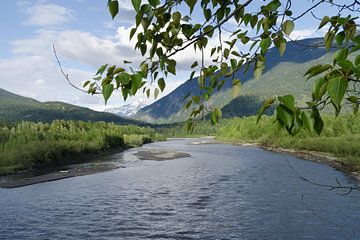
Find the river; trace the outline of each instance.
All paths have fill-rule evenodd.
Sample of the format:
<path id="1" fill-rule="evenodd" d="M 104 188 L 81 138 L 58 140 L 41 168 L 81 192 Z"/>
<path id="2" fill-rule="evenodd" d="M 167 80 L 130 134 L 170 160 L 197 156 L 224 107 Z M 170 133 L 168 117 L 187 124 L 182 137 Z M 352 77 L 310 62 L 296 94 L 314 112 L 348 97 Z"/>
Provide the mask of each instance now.
<path id="1" fill-rule="evenodd" d="M 301 180 L 296 173 L 317 183 L 336 185 L 336 179 L 344 185 L 359 184 L 356 180 L 326 165 L 304 160 L 288 155 L 269 152 L 255 147 L 236 146 L 221 144 L 191 144 L 197 139 L 174 139 L 168 141 L 148 144 L 141 148 L 133 149 L 111 156 L 106 159 L 124 167 L 112 171 L 32 185 L 13 189 L 0 189 L 0 239 L 258 239 L 360 239 L 360 193 L 356 192 L 346 195 L 323 188 Z M 140 150 L 149 148 L 170 149 L 190 153 L 191 157 L 165 161 L 140 161 L 134 154 Z"/>

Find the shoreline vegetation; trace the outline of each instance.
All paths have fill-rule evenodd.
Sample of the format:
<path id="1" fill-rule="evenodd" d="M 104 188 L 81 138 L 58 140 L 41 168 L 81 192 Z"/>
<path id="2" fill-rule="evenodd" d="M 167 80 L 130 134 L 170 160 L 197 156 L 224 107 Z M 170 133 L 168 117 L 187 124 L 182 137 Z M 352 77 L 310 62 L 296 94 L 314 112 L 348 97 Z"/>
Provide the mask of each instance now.
<path id="1" fill-rule="evenodd" d="M 55 120 L 51 123 L 42 123 L 22 122 L 8 126 L 0 126 L 0 176 L 25 172 L 31 172 L 35 170 L 50 170 L 43 175 L 16 181 L 5 187 L 17 187 L 36 183 L 101 172 L 111 170 L 118 167 L 111 165 L 107 165 L 97 161 L 102 156 L 121 152 L 132 147 L 137 147 L 149 142 L 166 140 L 166 138 L 180 138 L 213 136 L 217 142 L 238 145 L 247 145 L 256 146 L 271 151 L 293 155 L 305 159 L 325 163 L 337 169 L 360 179 L 360 117 L 353 115 L 343 115 L 336 118 L 332 116 L 324 116 L 324 129 L 321 136 L 304 131 L 293 137 L 273 121 L 272 117 L 264 116 L 260 122 L 256 125 L 256 117 L 251 117 L 223 119 L 214 127 L 210 122 L 205 120 L 197 122 L 193 132 L 188 132 L 184 127 L 184 123 L 155 127 L 157 128 L 142 127 L 131 125 L 118 125 L 111 123 Z M 198 144 L 214 143 L 214 139 L 202 141 Z M 91 163 L 82 167 L 83 163 Z M 147 157 L 151 154 L 146 152 Z"/>
<path id="2" fill-rule="evenodd" d="M 89 162 L 104 154 L 120 152 L 131 147 L 136 147 L 153 141 L 166 140 L 163 136 L 157 133 L 152 128 L 129 125 L 118 125 L 111 123 L 55 120 L 51 123 L 43 123 L 21 122 L 9 127 L 0 127 L 0 176 L 16 173 L 22 171 L 30 171 L 36 169 L 48 169 L 59 166 L 64 166 Z"/>
<path id="3" fill-rule="evenodd" d="M 210 121 L 197 121 L 194 132 L 190 133 L 186 131 L 183 124 L 177 124 L 169 128 L 159 128 L 158 131 L 168 137 L 189 137 L 214 136 L 216 140 L 222 143 L 226 143 L 238 145 L 254 145 L 271 151 L 284 153 L 294 155 L 301 158 L 314 161 L 326 163 L 337 169 L 359 178 L 360 174 L 360 116 L 348 114 L 335 117 L 332 115 L 324 115 L 324 129 L 320 136 L 303 130 L 295 136 L 291 136 L 283 129 L 278 124 L 273 122 L 273 117 L 265 116 L 256 124 L 256 116 L 239 118 L 223 119 L 216 126 L 212 126 Z"/>

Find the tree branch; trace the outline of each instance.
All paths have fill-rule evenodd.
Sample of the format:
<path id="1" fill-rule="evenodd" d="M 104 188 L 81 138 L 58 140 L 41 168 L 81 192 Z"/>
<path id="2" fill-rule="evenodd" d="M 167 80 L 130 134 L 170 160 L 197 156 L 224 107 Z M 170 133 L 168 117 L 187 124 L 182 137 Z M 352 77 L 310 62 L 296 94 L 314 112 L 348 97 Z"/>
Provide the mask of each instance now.
<path id="1" fill-rule="evenodd" d="M 70 80 L 68 74 L 64 72 L 63 68 L 57 54 L 55 47 L 55 45 L 53 45 L 53 52 L 56 59 L 58 65 L 61 72 L 61 73 L 65 79 L 66 79 L 70 86 L 76 89 L 85 93 L 89 93 L 83 89 L 80 88 L 73 84 Z"/>

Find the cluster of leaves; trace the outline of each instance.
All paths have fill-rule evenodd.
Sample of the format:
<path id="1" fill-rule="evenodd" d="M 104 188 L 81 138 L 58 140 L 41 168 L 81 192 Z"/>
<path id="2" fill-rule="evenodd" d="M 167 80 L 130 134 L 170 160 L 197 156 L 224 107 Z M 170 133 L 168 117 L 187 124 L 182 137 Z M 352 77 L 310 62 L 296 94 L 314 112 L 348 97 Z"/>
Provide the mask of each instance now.
<path id="1" fill-rule="evenodd" d="M 290 95 L 278 97 L 276 102 L 274 97 L 266 100 L 258 113 L 258 122 L 265 109 L 276 103 L 277 104 L 275 116 L 277 121 L 292 135 L 296 135 L 303 126 L 310 132 L 316 131 L 317 135 L 321 133 L 324 125 L 319 110 L 330 104 L 334 107 L 336 116 L 340 113 L 344 99 L 352 105 L 354 114 L 357 114 L 359 107 L 360 91 L 357 86 L 360 78 L 360 56 L 358 51 L 360 48 L 360 35 L 356 33 L 357 26 L 354 18 L 350 16 L 344 17 L 335 16 L 331 17 L 325 16 L 320 23 L 319 28 L 320 29 L 327 25 L 330 25 L 328 30 L 324 38 L 324 45 L 328 50 L 333 47 L 338 49 L 333 55 L 333 60 L 332 64 L 321 64 L 313 66 L 304 74 L 308 79 L 315 78 L 312 94 L 312 101 L 308 102 L 306 108 L 295 107 L 295 102 L 294 97 Z"/>
<path id="2" fill-rule="evenodd" d="M 136 38 L 135 48 L 143 55 L 145 60 L 140 63 L 137 72 L 130 67 L 126 69 L 115 66 L 105 65 L 101 67 L 93 80 L 85 83 L 84 87 L 89 86 L 88 92 L 92 94 L 100 91 L 103 95 L 106 103 L 114 90 L 121 90 L 124 99 L 135 94 L 140 89 L 150 97 L 152 88 L 146 84 L 149 80 L 151 85 L 155 82 L 159 86 L 154 89 L 155 99 L 165 87 L 165 80 L 169 74 L 175 75 L 177 63 L 175 59 L 176 54 L 190 47 L 202 54 L 201 64 L 196 61 L 190 66 L 193 70 L 190 76 L 191 80 L 197 75 L 198 84 L 203 91 L 201 95 L 191 97 L 185 105 L 185 109 L 192 109 L 187 126 L 189 130 L 194 129 L 193 120 L 211 111 L 212 122 L 216 123 L 221 116 L 221 110 L 204 104 L 210 98 L 214 91 L 221 89 L 225 81 L 231 79 L 235 87 L 239 87 L 241 81 L 234 78 L 234 73 L 243 68 L 247 71 L 253 67 L 255 77 L 260 78 L 265 66 L 266 54 L 271 46 L 275 46 L 282 56 L 286 50 L 286 43 L 295 27 L 295 22 L 320 5 L 325 4 L 338 7 L 332 0 L 320 0 L 297 17 L 293 16 L 291 0 L 283 2 L 279 0 L 263 0 L 259 9 L 259 2 L 254 0 L 170 0 L 161 2 L 160 0 L 131 0 L 136 13 L 135 26 L 130 33 L 130 39 Z M 259 112 L 259 118 L 266 108 L 277 103 L 276 119 L 292 134 L 296 134 L 301 127 L 305 126 L 311 131 L 321 132 L 323 124 L 318 109 L 330 102 L 335 106 L 337 115 L 340 111 L 342 101 L 351 81 L 356 82 L 358 78 L 357 74 L 359 59 L 352 62 L 346 58 L 357 49 L 358 44 L 356 19 L 350 16 L 342 18 L 340 14 L 334 17 L 324 17 L 320 24 L 320 28 L 330 24 L 330 28 L 325 36 L 325 44 L 328 49 L 332 47 L 334 38 L 341 49 L 336 55 L 333 65 L 315 66 L 305 74 L 312 78 L 320 74 L 324 75 L 316 84 L 313 96 L 313 101 L 309 102 L 306 111 L 295 106 L 295 102 L 292 96 L 285 96 L 267 100 Z M 204 54 L 210 39 L 215 37 L 219 39 L 217 45 L 211 49 L 212 64 L 204 65 Z M 225 30 L 224 25 L 231 20 L 237 23 L 238 27 L 230 30 L 231 34 L 228 40 L 222 41 L 222 31 Z M 119 5 L 118 0 L 108 0 L 108 4 L 110 15 L 114 18 L 119 14 Z M 354 104 L 354 108 L 358 109 L 358 99 L 356 95 L 352 95 L 346 98 Z M 202 14 L 202 20 L 193 22 L 194 9 Z M 236 49 L 240 45 L 245 45 L 249 49 L 244 53 Z M 187 13 L 178 11 L 178 9 L 188 9 Z M 349 9 L 353 5 L 344 5 Z"/>
<path id="3" fill-rule="evenodd" d="M 198 81 L 200 88 L 204 90 L 202 95 L 194 96 L 184 105 L 187 110 L 194 104 L 198 105 L 190 114 L 190 120 L 212 110 L 212 119 L 214 123 L 221 117 L 221 110 L 216 108 L 209 109 L 204 103 L 210 98 L 215 89 L 220 90 L 227 79 L 232 79 L 234 86 L 237 87 L 241 84 L 239 79 L 233 79 L 234 73 L 244 66 L 248 70 L 253 62 L 255 66 L 255 76 L 260 77 L 265 65 L 265 55 L 273 42 L 282 55 L 286 49 L 286 35 L 290 35 L 294 28 L 294 21 L 285 18 L 293 13 L 287 9 L 280 13 L 281 0 L 272 0 L 262 6 L 260 12 L 249 12 L 246 8 L 255 1 L 249 0 L 242 3 L 238 0 L 229 1 L 207 0 L 174 0 L 166 1 L 161 5 L 160 0 L 153 0 L 143 4 L 140 0 L 131 0 L 136 13 L 135 20 L 136 24 L 135 28 L 131 29 L 130 40 L 136 36 L 137 41 L 135 47 L 147 59 L 140 64 L 138 71 L 125 72 L 123 68 L 105 65 L 100 68 L 93 82 L 87 81 L 84 86 L 90 85 L 88 91 L 93 94 L 100 90 L 104 96 L 105 102 L 115 89 L 121 89 L 124 99 L 136 93 L 141 88 L 150 96 L 150 90 L 145 84 L 147 79 L 151 79 L 151 83 L 157 81 L 159 87 L 154 90 L 155 97 L 165 88 L 165 78 L 170 74 L 176 74 L 176 61 L 174 57 L 177 53 L 191 46 L 203 55 L 209 41 L 216 32 L 219 37 L 219 45 L 211 49 L 211 54 L 214 64 L 205 67 L 203 60 L 200 64 L 196 61 L 192 63 L 191 68 L 200 68 L 197 73 L 195 69 L 190 76 L 190 80 L 198 73 Z M 258 36 L 251 36 L 250 31 L 244 31 L 240 28 L 234 31 L 228 41 L 222 41 L 221 37 L 223 24 L 234 18 L 238 25 L 254 29 Z M 203 15 L 203 23 L 193 22 L 191 18 L 195 7 L 201 7 Z M 115 18 L 119 11 L 119 5 L 117 0 L 109 0 L 108 5 L 111 16 Z M 237 44 L 249 45 L 249 52 L 244 54 L 235 49 Z M 183 5 L 188 8 L 188 15 L 176 10 Z M 105 77 L 101 75 L 106 71 Z M 100 85 L 95 81 L 101 81 Z M 192 127 L 191 121 L 188 127 Z M 278 27 L 280 17 L 282 18 Z"/>

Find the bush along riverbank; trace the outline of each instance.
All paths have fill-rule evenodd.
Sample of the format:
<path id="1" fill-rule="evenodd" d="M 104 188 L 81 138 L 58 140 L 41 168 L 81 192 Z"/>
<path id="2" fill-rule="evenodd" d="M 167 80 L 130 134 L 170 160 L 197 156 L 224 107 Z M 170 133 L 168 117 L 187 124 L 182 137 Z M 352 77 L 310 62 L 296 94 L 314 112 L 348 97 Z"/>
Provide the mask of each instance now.
<path id="1" fill-rule="evenodd" d="M 218 127 L 216 134 L 217 139 L 221 141 L 239 144 L 246 143 L 253 143 L 268 148 L 292 153 L 299 156 L 304 155 L 317 156 L 335 157 L 336 167 L 342 170 L 350 172 L 360 172 L 360 117 L 353 115 L 345 115 L 336 117 L 332 116 L 323 116 L 324 128 L 321 135 L 311 134 L 305 130 L 293 137 L 278 125 L 273 122 L 273 117 L 264 117 L 257 125 L 255 117 L 227 119 Z M 300 152 L 305 150 L 310 152 Z"/>
<path id="2" fill-rule="evenodd" d="M 212 126 L 210 121 L 200 121 L 195 124 L 194 132 L 190 132 L 186 130 L 185 124 L 177 124 L 163 128 L 157 130 L 168 137 L 186 137 L 215 136 L 218 141 L 226 143 L 241 144 L 254 144 L 275 151 L 287 152 L 298 156 L 315 160 L 324 161 L 325 157 L 329 161 L 325 161 L 342 170 L 350 172 L 360 172 L 360 116 L 352 115 L 349 114 L 336 117 L 333 115 L 323 115 L 324 125 L 324 129 L 320 136 L 308 132 L 304 130 L 299 133 L 295 136 L 291 136 L 283 129 L 278 124 L 273 122 L 273 117 L 265 116 L 256 125 L 256 117 L 235 118 L 223 119 L 216 125 Z"/>
<path id="3" fill-rule="evenodd" d="M 145 143 L 161 140 L 166 140 L 163 136 L 157 133 L 151 128 L 128 125 L 124 126 L 111 123 L 99 122 L 65 121 L 58 120 L 50 124 L 44 123 L 21 122 L 11 127 L 0 127 L 0 175 L 8 174 L 23 170 L 39 169 L 84 162 L 97 156 L 102 153 L 110 151 L 115 149 L 119 151 L 131 147 L 140 146 Z"/>

